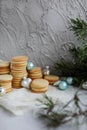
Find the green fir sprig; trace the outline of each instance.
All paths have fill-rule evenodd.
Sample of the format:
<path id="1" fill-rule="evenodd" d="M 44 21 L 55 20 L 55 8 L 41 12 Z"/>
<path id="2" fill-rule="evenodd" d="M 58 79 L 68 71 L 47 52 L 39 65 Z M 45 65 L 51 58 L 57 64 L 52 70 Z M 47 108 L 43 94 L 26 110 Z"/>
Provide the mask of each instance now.
<path id="1" fill-rule="evenodd" d="M 37 105 L 42 105 L 43 104 L 42 110 L 43 109 L 47 111 L 47 113 L 51 113 L 49 112 L 52 111 L 57 104 L 58 100 L 57 100 L 54 102 L 52 98 L 47 96 L 46 94 L 43 94 L 43 100 L 39 99 L 36 100 L 40 103 Z"/>
<path id="2" fill-rule="evenodd" d="M 80 41 L 78 42 L 80 43 L 77 47 L 74 42 L 71 47 L 67 44 L 66 46 L 68 47 L 68 52 L 69 50 L 70 56 L 74 59 L 69 61 L 65 58 L 59 60 L 61 61 L 56 62 L 54 66 L 56 71 L 56 72 L 60 74 L 60 76 L 72 76 L 74 79 L 74 83 L 77 87 L 78 86 L 82 83 L 83 80 L 84 82 L 87 81 L 87 23 L 83 20 L 77 18 L 75 19 L 71 19 L 71 22 L 70 31 L 71 29 Z"/>
<path id="3" fill-rule="evenodd" d="M 75 36 L 77 36 L 79 40 L 83 41 L 81 42 L 87 41 L 87 23 L 83 20 L 78 18 L 74 19 L 73 18 L 69 20 L 71 20 L 71 25 L 69 29 L 74 32 Z"/>
<path id="4" fill-rule="evenodd" d="M 82 116 L 85 118 L 82 118 L 87 120 L 87 104 L 84 104 L 84 101 L 83 103 L 80 96 L 85 95 L 87 95 L 87 93 L 81 93 L 78 91 L 77 91 L 72 99 L 65 104 L 62 104 L 62 106 L 59 110 L 59 106 L 60 106 L 58 102 L 55 101 L 53 101 L 53 99 L 45 94 L 43 97 L 43 99 L 40 99 L 36 100 L 40 103 L 40 107 L 41 106 L 39 111 L 38 114 L 39 119 L 45 122 L 48 127 L 57 127 L 64 124 L 69 122 L 73 120 L 73 119 L 77 119 L 81 117 Z M 70 105 L 70 104 L 73 104 L 73 110 L 69 109 L 71 108 Z M 83 107 L 85 108 L 83 111 Z M 56 100 L 58 101 L 58 99 Z M 56 110 L 55 108 L 56 106 Z M 51 103 L 53 104 L 50 104 Z"/>
<path id="5" fill-rule="evenodd" d="M 45 95 L 41 101 L 41 99 L 37 101 L 40 103 L 40 107 L 41 106 L 39 111 L 38 114 L 39 119 L 43 121 L 48 127 L 59 127 L 60 125 L 64 125 L 64 124 L 69 122 L 82 116 L 85 118 L 83 119 L 87 119 L 87 104 L 84 104 L 80 98 L 81 95 L 82 97 L 82 92 L 81 94 L 78 90 L 78 92 L 76 92 L 73 98 L 65 104 L 63 105 L 62 106 L 60 110 L 59 107 L 59 103 L 54 101 L 53 103 L 52 97 L 51 99 L 49 96 Z M 70 104 L 73 104 L 73 108 L 75 108 L 74 110 L 70 109 Z M 54 107 L 51 107 L 50 103 L 51 101 L 53 105 L 52 106 Z M 85 108 L 83 111 L 83 107 Z M 45 101 L 48 103 L 43 102 Z M 87 96 L 87 93 L 85 93 L 86 94 Z M 56 110 L 55 108 L 56 106 Z M 84 93 L 83 94 L 84 96 Z M 46 107 L 43 107 L 44 106 Z M 45 109 L 46 108 L 48 109 Z"/>

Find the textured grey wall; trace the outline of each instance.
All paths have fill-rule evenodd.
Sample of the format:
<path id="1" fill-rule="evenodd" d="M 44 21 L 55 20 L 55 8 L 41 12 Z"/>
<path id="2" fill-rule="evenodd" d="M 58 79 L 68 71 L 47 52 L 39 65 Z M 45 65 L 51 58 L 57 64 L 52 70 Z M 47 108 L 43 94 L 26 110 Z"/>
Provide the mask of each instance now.
<path id="1" fill-rule="evenodd" d="M 45 67 L 43 66 L 48 65 L 52 66 L 57 60 L 66 55 L 67 55 L 67 51 L 63 45 L 63 44 L 73 42 L 77 43 L 76 42 L 76 40 L 72 32 L 70 32 L 68 28 L 70 23 L 68 18 L 74 18 L 78 17 L 82 18 L 86 20 L 87 12 L 87 0 L 0 0 L 0 59 L 9 60 L 14 56 L 17 55 L 28 55 L 29 59 L 33 61 L 35 65 L 40 65 L 38 66 Z M 61 48 L 62 45 L 62 50 Z"/>

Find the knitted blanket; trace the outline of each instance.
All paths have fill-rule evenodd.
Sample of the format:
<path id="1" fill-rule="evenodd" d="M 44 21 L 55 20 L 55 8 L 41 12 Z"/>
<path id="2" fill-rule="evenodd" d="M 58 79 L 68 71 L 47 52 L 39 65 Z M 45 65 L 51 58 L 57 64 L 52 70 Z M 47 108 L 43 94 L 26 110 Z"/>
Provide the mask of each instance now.
<path id="1" fill-rule="evenodd" d="M 37 102 L 36 99 L 38 99 L 39 97 L 39 99 L 43 98 L 42 94 L 40 94 L 34 93 L 29 90 L 25 88 L 20 88 L 22 89 L 15 89 L 11 92 L 1 97 L 0 98 L 0 106 L 4 107 L 5 109 L 9 111 L 15 115 L 22 115 L 26 113 L 27 112 L 36 112 L 38 108 L 37 106 Z M 70 100 L 73 96 L 76 90 L 74 89 L 76 88 L 71 87 L 69 88 L 65 91 L 58 90 L 58 89 L 52 86 L 49 86 L 49 88 L 47 92 L 45 93 L 49 96 L 55 99 L 58 99 L 64 103 Z"/>

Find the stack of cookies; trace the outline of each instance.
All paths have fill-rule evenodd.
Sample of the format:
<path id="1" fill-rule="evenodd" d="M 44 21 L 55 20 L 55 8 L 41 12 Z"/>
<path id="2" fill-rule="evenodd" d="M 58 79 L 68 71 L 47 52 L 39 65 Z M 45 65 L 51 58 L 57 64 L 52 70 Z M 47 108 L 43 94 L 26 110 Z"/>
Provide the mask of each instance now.
<path id="1" fill-rule="evenodd" d="M 0 75 L 6 74 L 10 74 L 10 62 L 6 61 L 0 61 Z"/>
<path id="2" fill-rule="evenodd" d="M 7 74 L 5 75 L 0 75 L 0 82 L 1 86 L 3 86 L 6 90 L 6 92 L 11 92 L 12 90 L 12 77 L 13 79 L 12 75 Z"/>
<path id="3" fill-rule="evenodd" d="M 59 77 L 55 75 L 48 75 L 44 76 L 44 79 L 48 80 L 50 85 L 52 85 L 57 81 L 59 80 Z"/>
<path id="4" fill-rule="evenodd" d="M 32 79 L 38 79 L 42 78 L 43 74 L 42 76 L 42 72 L 41 67 L 35 67 L 31 70 L 28 70 L 28 77 Z"/>
<path id="5" fill-rule="evenodd" d="M 48 89 L 49 82 L 47 80 L 43 79 L 34 79 L 31 83 L 31 87 L 30 88 L 32 92 L 39 93 L 43 93 L 47 91 Z"/>
<path id="6" fill-rule="evenodd" d="M 26 69 L 28 58 L 27 56 L 15 56 L 17 57 L 13 57 L 11 63 L 11 73 L 13 77 L 12 86 L 15 88 L 21 88 L 21 81 L 23 77 L 27 76 L 27 70 Z"/>

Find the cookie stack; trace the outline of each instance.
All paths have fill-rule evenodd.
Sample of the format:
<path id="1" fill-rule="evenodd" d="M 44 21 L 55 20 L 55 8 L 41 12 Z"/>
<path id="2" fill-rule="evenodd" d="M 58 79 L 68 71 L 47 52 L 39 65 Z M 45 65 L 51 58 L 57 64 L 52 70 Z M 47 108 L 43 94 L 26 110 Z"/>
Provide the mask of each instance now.
<path id="1" fill-rule="evenodd" d="M 12 77 L 13 79 L 12 75 L 7 74 L 5 75 L 0 75 L 0 82 L 1 86 L 3 86 L 6 90 L 6 92 L 11 92 L 12 90 Z"/>
<path id="2" fill-rule="evenodd" d="M 27 76 L 27 70 L 26 69 L 28 58 L 27 56 L 15 56 L 17 57 L 13 57 L 11 63 L 11 73 L 13 77 L 12 86 L 15 88 L 21 88 L 21 81 L 24 76 Z"/>
<path id="3" fill-rule="evenodd" d="M 48 89 L 49 82 L 47 80 L 43 79 L 34 79 L 31 84 L 31 88 L 30 86 L 32 92 L 39 93 L 43 93 L 47 91 Z"/>
<path id="4" fill-rule="evenodd" d="M 48 75 L 44 76 L 44 79 L 48 80 L 50 85 L 52 85 L 57 81 L 59 80 L 59 77 L 55 75 Z"/>
<path id="5" fill-rule="evenodd" d="M 0 64 L 0 75 L 6 74 L 10 74 L 10 62 L 6 61 L 1 61 Z"/>
<path id="6" fill-rule="evenodd" d="M 43 74 L 42 76 L 42 72 L 41 67 L 35 67 L 31 70 L 28 70 L 28 77 L 32 79 L 38 79 L 42 78 Z"/>

